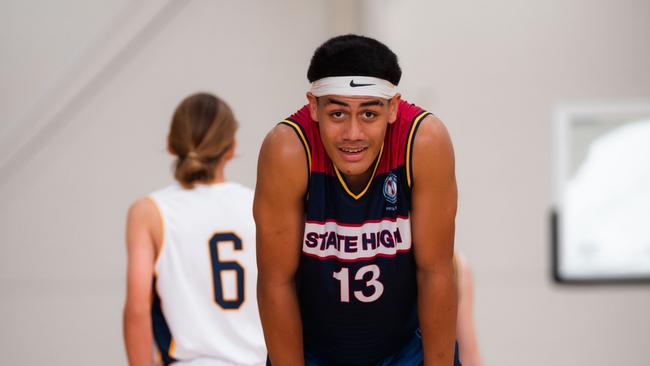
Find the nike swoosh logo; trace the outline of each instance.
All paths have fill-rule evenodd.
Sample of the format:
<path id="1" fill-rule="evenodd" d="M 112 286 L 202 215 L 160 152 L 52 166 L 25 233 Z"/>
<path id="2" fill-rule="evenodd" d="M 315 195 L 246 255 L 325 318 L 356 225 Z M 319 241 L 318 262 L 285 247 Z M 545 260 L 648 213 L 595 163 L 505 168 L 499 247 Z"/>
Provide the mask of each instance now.
<path id="1" fill-rule="evenodd" d="M 353 81 L 355 80 L 351 80 L 349 85 L 351 86 L 349 87 L 355 87 L 372 86 L 376 84 L 358 84 Z"/>

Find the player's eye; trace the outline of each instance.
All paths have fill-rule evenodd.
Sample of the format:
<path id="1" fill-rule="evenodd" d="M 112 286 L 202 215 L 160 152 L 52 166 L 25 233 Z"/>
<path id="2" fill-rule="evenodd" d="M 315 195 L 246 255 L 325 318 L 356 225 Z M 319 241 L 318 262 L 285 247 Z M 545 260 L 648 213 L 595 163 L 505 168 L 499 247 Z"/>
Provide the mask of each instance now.
<path id="1" fill-rule="evenodd" d="M 370 111 L 364 111 L 363 113 L 363 117 L 366 119 L 371 119 L 377 116 L 378 115 L 374 112 Z"/>
<path id="2" fill-rule="evenodd" d="M 343 118 L 344 114 L 343 112 L 339 111 L 335 111 L 331 113 L 330 112 L 330 116 L 335 119 L 339 119 Z"/>

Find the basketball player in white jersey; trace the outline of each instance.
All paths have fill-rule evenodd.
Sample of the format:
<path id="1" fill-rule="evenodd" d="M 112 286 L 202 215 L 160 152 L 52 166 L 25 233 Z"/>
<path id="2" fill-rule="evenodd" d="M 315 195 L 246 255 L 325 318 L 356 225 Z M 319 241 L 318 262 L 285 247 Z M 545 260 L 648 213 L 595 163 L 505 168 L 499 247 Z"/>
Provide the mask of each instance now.
<path id="1" fill-rule="evenodd" d="M 124 335 L 129 364 L 133 366 L 148 366 L 156 362 L 164 364 L 203 366 L 242 365 L 262 365 L 267 357 L 257 307 L 254 223 L 252 215 L 253 191 L 238 184 L 224 181 L 224 167 L 234 154 L 237 123 L 229 107 L 215 96 L 201 93 L 189 96 L 179 104 L 174 114 L 168 139 L 168 150 L 177 157 L 175 168 L 176 183 L 135 202 L 129 209 L 127 227 L 128 270 L 126 303 L 124 310 Z M 158 351 L 152 358 L 153 343 Z"/>

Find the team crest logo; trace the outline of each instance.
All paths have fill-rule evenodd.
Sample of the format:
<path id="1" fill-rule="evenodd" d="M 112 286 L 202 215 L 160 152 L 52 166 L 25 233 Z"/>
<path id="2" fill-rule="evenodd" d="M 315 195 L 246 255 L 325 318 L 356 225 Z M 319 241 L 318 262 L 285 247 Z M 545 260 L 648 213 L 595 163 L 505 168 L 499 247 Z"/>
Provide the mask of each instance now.
<path id="1" fill-rule="evenodd" d="M 391 173 L 386 177 L 383 188 L 383 194 L 386 200 L 391 204 L 395 204 L 397 200 L 397 178 L 395 174 Z"/>

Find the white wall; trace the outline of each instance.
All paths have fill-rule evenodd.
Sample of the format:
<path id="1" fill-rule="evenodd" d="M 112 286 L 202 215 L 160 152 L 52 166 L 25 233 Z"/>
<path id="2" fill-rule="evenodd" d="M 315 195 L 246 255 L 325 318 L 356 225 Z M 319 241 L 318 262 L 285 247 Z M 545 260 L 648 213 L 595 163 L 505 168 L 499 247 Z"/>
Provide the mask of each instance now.
<path id="1" fill-rule="evenodd" d="M 84 92 L 48 123 L 47 130 L 10 162 L 10 169 L 3 165 L 0 183 L 0 347 L 3 365 L 125 365 L 121 334 L 121 311 L 124 295 L 125 253 L 123 236 L 126 209 L 133 200 L 171 182 L 170 166 L 172 159 L 165 153 L 165 139 L 173 109 L 182 97 L 202 89 L 223 96 L 232 106 L 240 122 L 238 157 L 227 171 L 228 178 L 253 186 L 258 149 L 263 137 L 272 126 L 302 105 L 307 84 L 306 70 L 313 48 L 326 39 L 328 30 L 325 1 L 197 1 L 182 1 L 136 38 L 99 77 L 85 80 Z M 86 12 L 76 13 L 71 0 L 62 5 L 71 7 L 41 18 L 39 26 L 56 33 L 56 25 L 72 17 L 83 17 Z M 3 66 L 3 76 L 15 71 L 26 76 L 34 66 L 31 53 L 24 61 Z M 45 68 L 39 80 L 56 79 L 56 71 Z M 26 14 L 13 22 L 26 25 L 31 18 Z M 26 94 L 36 93 L 38 88 L 25 86 Z M 80 24 L 77 31 L 85 32 L 85 25 Z"/>
<path id="2" fill-rule="evenodd" d="M 38 106 L 34 104 L 58 81 L 58 76 L 66 73 L 93 47 L 93 40 L 128 8 L 125 0 L 110 1 L 98 0 L 83 1 L 75 0 L 63 0 L 54 2 L 39 0 L 34 1 L 4 0 L 0 3 L 0 37 L 2 48 L 2 58 L 0 62 L 0 107 L 4 115 L 0 124 L 0 137 L 8 133 L 8 127 L 21 118 L 23 113 Z"/>
<path id="3" fill-rule="evenodd" d="M 368 34 L 384 40 L 399 56 L 404 73 L 401 87 L 404 97 L 424 105 L 446 122 L 455 144 L 460 197 L 457 233 L 457 248 L 466 253 L 475 268 L 477 318 L 480 343 L 488 365 L 525 365 L 529 366 L 564 365 L 647 365 L 650 358 L 650 314 L 650 293 L 647 286 L 598 287 L 558 286 L 551 282 L 548 215 L 551 207 L 552 129 L 553 107 L 559 103 L 650 100 L 650 3 L 642 0 L 499 1 L 416 1 L 366 0 L 362 12 Z"/>

